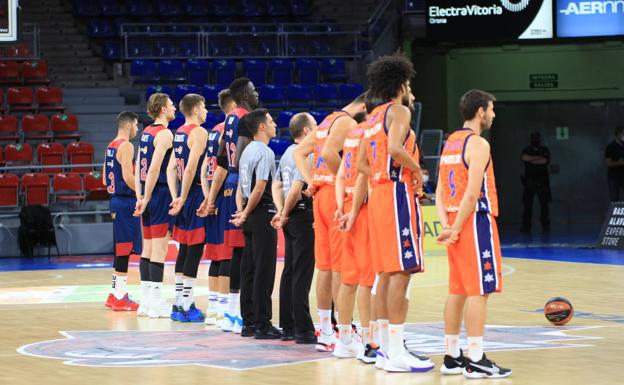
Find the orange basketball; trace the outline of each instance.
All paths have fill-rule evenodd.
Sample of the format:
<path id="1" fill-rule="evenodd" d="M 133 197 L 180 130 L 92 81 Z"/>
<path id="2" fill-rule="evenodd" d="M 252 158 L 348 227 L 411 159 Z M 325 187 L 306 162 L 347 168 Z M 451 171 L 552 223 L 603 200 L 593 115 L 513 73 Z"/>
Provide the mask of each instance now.
<path id="1" fill-rule="evenodd" d="M 546 319 L 556 326 L 564 325 L 572 319 L 574 312 L 574 310 L 569 300 L 565 298 L 561 297 L 555 297 L 548 300 L 544 307 L 544 312 Z"/>

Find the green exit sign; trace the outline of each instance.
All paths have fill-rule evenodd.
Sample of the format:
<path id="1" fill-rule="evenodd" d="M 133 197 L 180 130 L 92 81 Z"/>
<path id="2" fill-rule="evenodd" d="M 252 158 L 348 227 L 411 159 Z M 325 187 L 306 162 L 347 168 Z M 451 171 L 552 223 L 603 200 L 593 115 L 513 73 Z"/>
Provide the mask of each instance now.
<path id="1" fill-rule="evenodd" d="M 543 74 L 530 74 L 529 78 L 530 82 L 530 88 L 535 89 L 547 89 L 558 88 L 558 74 L 554 73 L 547 73 Z"/>

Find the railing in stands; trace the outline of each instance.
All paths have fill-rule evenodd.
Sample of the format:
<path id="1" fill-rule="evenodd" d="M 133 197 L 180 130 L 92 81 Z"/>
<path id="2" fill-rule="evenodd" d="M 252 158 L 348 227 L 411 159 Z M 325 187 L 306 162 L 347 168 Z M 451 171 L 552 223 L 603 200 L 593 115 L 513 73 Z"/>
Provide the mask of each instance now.
<path id="1" fill-rule="evenodd" d="M 0 60 L 26 60 L 39 59 L 40 55 L 40 43 L 39 45 L 40 37 L 40 32 L 38 24 L 28 23 L 23 23 L 21 31 L 19 36 L 20 40 L 12 44 L 4 45 L 0 49 Z"/>
<path id="2" fill-rule="evenodd" d="M 400 41 L 400 25 L 399 20 L 400 16 L 398 0 L 386 0 L 385 2 L 381 2 L 368 20 L 368 34 L 371 44 L 370 46 L 375 56 L 392 53 L 399 47 Z"/>
<path id="3" fill-rule="evenodd" d="M 35 164 L 12 166 L 4 166 L 0 167 L 0 173 L 5 172 L 17 171 L 24 170 L 34 170 L 57 169 L 69 169 L 69 170 L 77 168 L 92 168 L 97 171 L 101 171 L 103 163 L 93 163 L 91 164 L 72 164 L 50 165 L 43 165 Z"/>

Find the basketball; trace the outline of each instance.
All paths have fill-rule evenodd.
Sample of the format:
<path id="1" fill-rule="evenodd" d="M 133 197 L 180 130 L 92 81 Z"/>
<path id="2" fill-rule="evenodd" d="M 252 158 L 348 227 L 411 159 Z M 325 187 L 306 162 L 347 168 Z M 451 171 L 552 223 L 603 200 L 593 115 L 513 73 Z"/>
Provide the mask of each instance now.
<path id="1" fill-rule="evenodd" d="M 564 325 L 569 322 L 573 318 L 574 310 L 570 301 L 565 298 L 561 297 L 555 297 L 548 300 L 544 307 L 544 312 L 546 319 L 555 325 L 559 326 Z"/>

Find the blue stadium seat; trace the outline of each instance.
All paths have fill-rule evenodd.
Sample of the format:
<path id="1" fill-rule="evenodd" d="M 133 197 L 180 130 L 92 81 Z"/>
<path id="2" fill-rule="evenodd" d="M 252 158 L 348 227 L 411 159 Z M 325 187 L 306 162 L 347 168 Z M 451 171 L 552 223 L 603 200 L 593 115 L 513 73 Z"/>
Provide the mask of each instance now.
<path id="1" fill-rule="evenodd" d="M 158 0 L 156 3 L 156 11 L 159 16 L 165 16 L 169 17 L 182 15 L 182 11 L 176 2 L 168 0 Z"/>
<path id="2" fill-rule="evenodd" d="M 73 5 L 73 12 L 76 16 L 83 17 L 94 16 L 98 16 L 101 14 L 101 10 L 100 6 L 98 2 L 90 1 L 74 0 Z"/>
<path id="3" fill-rule="evenodd" d="M 124 10 L 121 5 L 117 0 L 100 0 L 101 14 L 103 16 L 111 16 L 115 17 L 122 16 L 125 14 Z"/>
<path id="4" fill-rule="evenodd" d="M 244 57 L 249 56 L 253 56 L 253 48 L 251 44 L 244 42 L 238 41 L 236 42 L 235 42 L 232 50 L 232 54 L 235 56 Z"/>
<path id="5" fill-rule="evenodd" d="M 343 104 L 348 104 L 364 92 L 364 88 L 361 84 L 353 83 L 347 83 L 339 85 L 339 93 L 338 91 L 340 102 Z"/>
<path id="6" fill-rule="evenodd" d="M 173 121 L 169 122 L 168 128 L 173 129 L 177 129 L 183 125 L 185 121 L 185 119 L 181 112 L 177 111 L 176 111 L 175 115 L 175 119 Z"/>
<path id="7" fill-rule="evenodd" d="M 337 82 L 346 81 L 348 77 L 346 73 L 346 65 L 343 59 L 337 58 L 329 58 L 327 59 L 323 59 L 321 66 L 321 72 L 323 76 L 324 81 Z"/>
<path id="8" fill-rule="evenodd" d="M 291 14 L 294 16 L 306 16 L 310 14 L 311 14 L 310 0 L 290 0 Z"/>
<path id="9" fill-rule="evenodd" d="M 243 70 L 246 76 L 253 82 L 256 87 L 266 84 L 266 80 L 267 62 L 263 60 L 248 59 L 243 61 Z"/>
<path id="10" fill-rule="evenodd" d="M 338 95 L 338 90 L 335 84 L 319 84 L 314 87 L 314 99 L 316 107 L 329 107 L 333 108 L 338 106 L 339 102 Z"/>
<path id="11" fill-rule="evenodd" d="M 280 111 L 278 115 L 277 123 L 277 127 L 280 129 L 288 129 L 289 123 L 291 119 L 295 114 L 297 112 L 291 111 L 286 110 L 284 111 Z"/>
<path id="12" fill-rule="evenodd" d="M 194 85 L 190 84 L 179 84 L 181 85 L 177 85 L 173 91 L 172 100 L 174 103 L 178 104 L 185 95 L 191 93 L 199 94 L 199 88 Z"/>
<path id="13" fill-rule="evenodd" d="M 219 84 L 215 84 L 211 85 L 203 85 L 200 92 L 203 97 L 204 95 L 206 107 L 210 107 L 213 108 L 218 107 L 218 93 L 227 87 L 223 85 Z"/>
<path id="14" fill-rule="evenodd" d="M 163 93 L 168 95 L 171 97 L 172 93 L 172 89 L 171 88 L 167 86 L 155 85 L 151 85 L 149 86 L 148 86 L 145 92 L 145 100 L 147 101 L 152 94 L 157 93 Z"/>
<path id="15" fill-rule="evenodd" d="M 189 83 L 199 86 L 202 86 L 210 83 L 210 74 L 211 68 L 210 64 L 207 60 L 203 59 L 189 59 L 187 63 L 188 79 Z"/>
<path id="16" fill-rule="evenodd" d="M 195 57 L 199 56 L 199 52 L 198 50 L 197 43 L 194 41 L 183 41 L 183 42 L 179 44 L 178 52 L 178 56 L 192 58 L 190 57 Z"/>
<path id="17" fill-rule="evenodd" d="M 158 68 L 158 74 L 160 78 L 161 82 L 182 82 L 186 81 L 186 75 L 185 71 L 184 66 L 181 60 L 175 59 L 168 59 L 166 60 L 160 60 Z"/>
<path id="18" fill-rule="evenodd" d="M 216 16 L 220 17 L 224 17 L 233 16 L 235 13 L 230 4 L 228 0 L 213 0 L 210 4 L 212 8 L 215 15 Z"/>
<path id="19" fill-rule="evenodd" d="M 127 4 L 127 14 L 137 17 L 146 16 L 151 16 L 155 14 L 151 3 L 147 0 L 129 0 Z"/>
<path id="20" fill-rule="evenodd" d="M 259 17 L 265 15 L 265 10 L 263 5 L 261 2 L 254 0 L 239 0 L 237 8 L 239 13 L 240 13 L 245 17 Z"/>
<path id="21" fill-rule="evenodd" d="M 105 19 L 90 19 L 87 24 L 87 34 L 89 37 L 100 38 L 114 37 L 118 34 L 111 22 Z"/>
<path id="22" fill-rule="evenodd" d="M 284 138 L 279 138 L 275 137 L 270 140 L 268 145 L 275 154 L 276 157 L 281 157 L 287 149 L 292 143 L 290 139 Z"/>
<path id="23" fill-rule="evenodd" d="M 203 127 L 207 129 L 207 130 L 211 130 L 218 122 L 218 116 L 214 113 L 208 112 L 207 114 L 205 124 L 204 122 Z"/>
<path id="24" fill-rule="evenodd" d="M 309 112 L 313 117 L 318 125 L 319 124 L 329 115 L 329 112 L 327 111 L 313 110 L 314 111 L 309 111 Z"/>
<path id="25" fill-rule="evenodd" d="M 223 56 L 228 55 L 230 50 L 228 45 L 222 42 L 209 41 L 209 54 L 212 56 Z"/>
<path id="26" fill-rule="evenodd" d="M 308 108 L 312 103 L 312 99 L 313 87 L 311 86 L 295 84 L 290 84 L 287 89 L 287 93 L 288 103 L 290 108 Z"/>
<path id="27" fill-rule="evenodd" d="M 317 60 L 313 59 L 298 59 L 295 66 L 298 73 L 299 83 L 305 85 L 314 85 L 318 84 L 319 78 L 319 74 L 320 64 Z"/>
<path id="28" fill-rule="evenodd" d="M 285 106 L 286 102 L 285 95 L 285 86 L 267 85 L 263 85 L 258 88 L 259 96 L 263 106 L 269 108 L 277 108 Z"/>
<path id="29" fill-rule="evenodd" d="M 306 49 L 303 43 L 301 42 L 297 42 L 289 41 L 287 46 L 288 54 L 291 56 L 301 56 L 306 55 Z"/>
<path id="30" fill-rule="evenodd" d="M 165 58 L 172 57 L 176 57 L 177 55 L 177 50 L 178 48 L 176 44 L 172 42 L 166 41 L 157 41 L 156 44 L 156 56 L 162 57 Z"/>
<path id="31" fill-rule="evenodd" d="M 324 42 L 318 41 L 312 41 L 312 53 L 315 54 L 319 56 L 323 56 L 330 55 L 332 51 L 331 46 L 328 44 Z"/>
<path id="32" fill-rule="evenodd" d="M 102 52 L 102 56 L 107 60 L 120 60 L 122 57 L 122 47 L 120 42 L 116 41 L 107 41 L 103 43 Z"/>
<path id="33" fill-rule="evenodd" d="M 272 0 L 267 2 L 267 15 L 274 17 L 281 17 L 290 15 L 290 7 L 288 3 L 284 0 Z"/>
<path id="34" fill-rule="evenodd" d="M 133 77 L 133 83 L 154 83 L 159 81 L 158 73 L 158 67 L 157 63 L 153 60 L 133 60 L 131 63 L 130 75 Z"/>
<path id="35" fill-rule="evenodd" d="M 263 56 L 273 56 L 277 55 L 277 44 L 273 39 L 270 41 L 263 41 L 261 44 L 260 50 L 259 54 Z"/>
<path id="36" fill-rule="evenodd" d="M 213 62 L 213 69 L 216 83 L 221 84 L 230 84 L 234 80 L 236 73 L 236 65 L 235 60 L 221 59 Z"/>
<path id="37" fill-rule="evenodd" d="M 202 16 L 206 16 L 210 15 L 210 11 L 207 2 L 203 0 L 188 0 L 184 2 L 184 11 L 186 15 L 195 17 Z"/>
<path id="38" fill-rule="evenodd" d="M 152 56 L 152 46 L 147 43 L 139 43 L 130 42 L 128 45 L 128 58 L 137 57 L 147 57 Z"/>
<path id="39" fill-rule="evenodd" d="M 276 85 L 286 86 L 291 84 L 292 80 L 292 64 L 291 60 L 285 59 L 274 59 L 269 63 L 269 68 L 271 75 L 272 83 Z"/>

